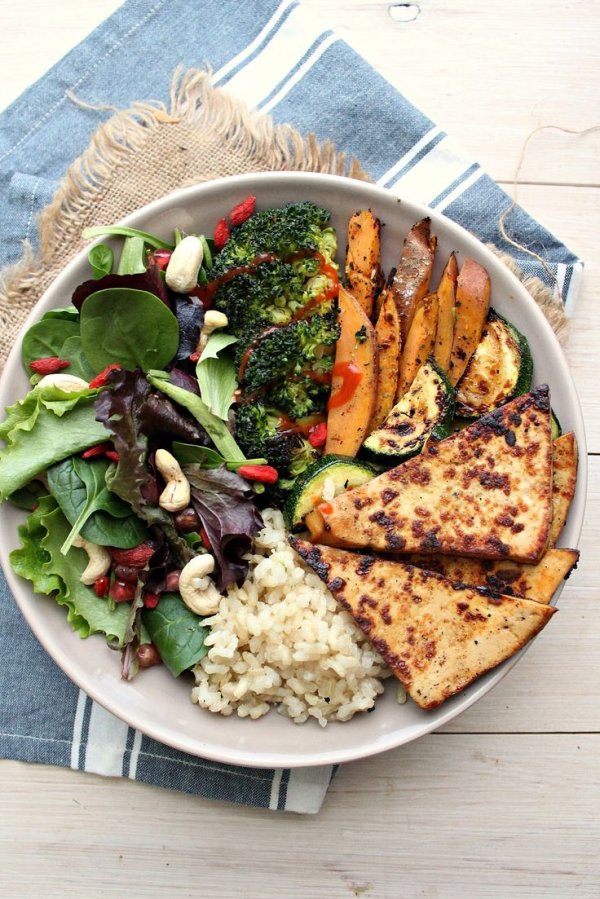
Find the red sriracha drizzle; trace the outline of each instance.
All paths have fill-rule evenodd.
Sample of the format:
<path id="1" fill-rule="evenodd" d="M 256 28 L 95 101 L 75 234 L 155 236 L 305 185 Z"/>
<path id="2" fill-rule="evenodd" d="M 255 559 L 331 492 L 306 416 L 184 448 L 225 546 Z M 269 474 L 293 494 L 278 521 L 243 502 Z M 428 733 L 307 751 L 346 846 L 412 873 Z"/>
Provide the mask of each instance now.
<path id="1" fill-rule="evenodd" d="M 361 368 L 356 364 L 352 362 L 341 362 L 334 365 L 332 373 L 334 377 L 342 377 L 342 382 L 340 388 L 329 398 L 328 407 L 329 411 L 333 409 L 346 404 L 352 398 L 363 375 Z"/>

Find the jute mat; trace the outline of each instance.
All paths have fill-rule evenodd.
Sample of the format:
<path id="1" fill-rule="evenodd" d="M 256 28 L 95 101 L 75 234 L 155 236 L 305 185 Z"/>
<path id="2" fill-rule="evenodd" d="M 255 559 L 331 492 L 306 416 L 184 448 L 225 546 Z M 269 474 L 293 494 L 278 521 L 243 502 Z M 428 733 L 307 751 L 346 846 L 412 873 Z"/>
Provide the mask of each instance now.
<path id="1" fill-rule="evenodd" d="M 115 223 L 134 210 L 178 188 L 228 175 L 262 171 L 298 170 L 336 174 L 367 181 L 369 177 L 356 159 L 349 159 L 330 142 L 318 143 L 314 135 L 302 136 L 290 125 L 274 125 L 269 117 L 252 111 L 223 91 L 212 87 L 208 72 L 194 69 L 174 73 L 168 106 L 157 101 L 138 102 L 129 109 L 118 111 L 97 129 L 87 150 L 72 164 L 52 203 L 39 216 L 40 249 L 36 255 L 26 243 L 22 260 L 0 273 L 0 370 L 23 323 L 34 304 L 70 260 L 83 246 L 82 231 L 90 225 Z M 516 270 L 528 290 L 541 307 L 558 335 L 564 334 L 566 319 L 562 304 L 538 278 L 523 278 Z M 514 260 L 502 253 L 501 258 L 515 271 Z"/>

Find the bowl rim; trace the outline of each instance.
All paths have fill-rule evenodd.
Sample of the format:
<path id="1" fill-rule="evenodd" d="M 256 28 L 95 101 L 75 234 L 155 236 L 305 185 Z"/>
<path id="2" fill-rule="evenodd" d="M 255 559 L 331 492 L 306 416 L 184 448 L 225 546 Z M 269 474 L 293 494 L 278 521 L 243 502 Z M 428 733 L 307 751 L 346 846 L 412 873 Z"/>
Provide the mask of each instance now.
<path id="1" fill-rule="evenodd" d="M 144 734 L 170 747 L 192 755 L 220 762 L 257 768 L 284 767 L 288 768 L 335 764 L 367 757 L 405 744 L 436 730 L 463 712 L 494 687 L 521 658 L 534 641 L 487 674 L 485 681 L 476 681 L 457 703 L 448 704 L 403 735 L 398 731 L 393 731 L 373 742 L 346 750 L 323 750 L 297 757 L 286 752 L 268 751 L 259 754 L 233 748 L 226 750 L 183 737 L 178 738 L 147 721 L 142 714 L 123 709 L 119 702 L 106 696 L 100 683 L 82 675 L 57 646 L 51 635 L 42 628 L 31 608 L 19 599 L 19 591 L 32 589 L 15 575 L 9 563 L 7 550 L 3 542 L 0 546 L 0 561 L 16 602 L 38 640 L 65 674 L 90 697 L 118 718 Z M 343 176 L 309 172 L 258 172 L 229 176 L 180 188 L 137 209 L 120 220 L 118 224 L 134 227 L 150 216 L 155 216 L 179 203 L 189 203 L 191 198 L 216 196 L 228 185 L 259 193 L 261 188 L 277 182 L 295 187 L 309 182 L 311 187 L 334 184 L 344 191 L 351 185 L 356 194 L 364 196 L 366 206 L 377 197 L 386 202 L 395 198 L 416 221 L 429 216 L 435 229 L 441 226 L 449 237 L 455 237 L 478 257 L 483 255 L 492 269 L 500 265 L 511 282 L 518 298 L 529 304 L 536 326 L 554 346 L 563 387 L 571 404 L 579 450 L 577 489 L 581 513 L 576 522 L 574 546 L 579 544 L 583 523 L 587 493 L 587 455 L 584 422 L 580 403 L 566 359 L 554 332 L 540 309 L 519 279 L 484 243 L 463 227 L 435 210 L 415 202 L 398 198 L 391 191 L 373 184 Z M 59 293 L 86 259 L 90 248 L 104 239 L 100 238 L 86 244 L 65 267 L 44 292 L 26 318 L 8 358 L 0 380 L 0 399 L 7 391 L 7 375 L 18 360 L 22 335 L 36 321 L 49 293 Z"/>

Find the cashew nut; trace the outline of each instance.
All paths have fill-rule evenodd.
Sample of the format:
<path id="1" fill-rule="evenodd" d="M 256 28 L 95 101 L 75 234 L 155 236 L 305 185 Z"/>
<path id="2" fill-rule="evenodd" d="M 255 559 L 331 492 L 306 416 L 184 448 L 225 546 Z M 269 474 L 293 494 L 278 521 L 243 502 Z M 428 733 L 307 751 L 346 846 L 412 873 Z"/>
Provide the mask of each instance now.
<path id="1" fill-rule="evenodd" d="M 166 482 L 166 486 L 159 498 L 158 505 L 169 512 L 177 512 L 189 506 L 191 496 L 189 483 L 175 457 L 165 449 L 157 449 L 155 456 L 155 463 L 158 470 Z"/>
<path id="2" fill-rule="evenodd" d="M 216 330 L 227 327 L 228 323 L 228 319 L 225 314 L 216 310 L 210 310 L 205 313 L 203 324 L 200 333 L 198 343 L 195 352 L 202 353 L 208 341 L 209 336 Z"/>
<path id="3" fill-rule="evenodd" d="M 86 540 L 79 535 L 73 540 L 73 546 L 84 549 L 89 558 L 88 565 L 80 577 L 80 581 L 86 585 L 93 585 L 97 579 L 107 574 L 111 566 L 111 557 L 107 549 L 104 547 Z"/>
<path id="4" fill-rule="evenodd" d="M 65 392 L 80 392 L 89 387 L 88 382 L 74 375 L 59 373 L 52 373 L 42 377 L 36 386 L 41 387 L 54 386 Z"/>
<path id="5" fill-rule="evenodd" d="M 194 289 L 197 285 L 198 274 L 203 258 L 203 244 L 198 237 L 189 234 L 173 250 L 166 269 L 165 278 L 167 285 L 173 290 L 179 293 L 186 293 Z"/>
<path id="6" fill-rule="evenodd" d="M 215 564 L 214 556 L 207 553 L 195 557 L 186 564 L 180 573 L 179 584 L 179 589 L 182 599 L 188 608 L 196 614 L 203 616 L 212 615 L 217 611 L 222 597 L 215 585 L 208 575 L 214 570 Z"/>

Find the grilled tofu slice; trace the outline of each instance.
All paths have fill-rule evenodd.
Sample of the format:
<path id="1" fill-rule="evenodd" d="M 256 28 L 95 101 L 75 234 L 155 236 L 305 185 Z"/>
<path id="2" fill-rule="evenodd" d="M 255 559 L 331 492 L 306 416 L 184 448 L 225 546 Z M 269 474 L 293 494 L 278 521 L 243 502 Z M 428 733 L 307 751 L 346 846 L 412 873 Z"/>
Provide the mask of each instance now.
<path id="1" fill-rule="evenodd" d="M 439 575 L 401 562 L 391 562 L 291 538 L 291 543 L 299 554 L 327 585 L 335 598 L 349 612 L 417 704 L 424 709 L 432 709 L 463 689 L 478 677 L 510 657 L 541 630 L 556 610 L 552 607 L 534 601 L 455 584 Z"/>
<path id="2" fill-rule="evenodd" d="M 338 496 L 310 522 L 312 540 L 335 546 L 373 549 L 381 552 L 407 554 L 416 553 L 455 555 L 536 563 L 547 547 L 552 511 L 552 452 L 549 393 L 547 385 L 542 385 L 478 420 L 466 428 L 439 442 L 430 441 L 421 454 L 348 493 Z"/>
<path id="3" fill-rule="evenodd" d="M 553 512 L 549 540 L 550 547 L 555 545 L 565 524 L 575 491 L 577 475 L 578 459 L 577 443 L 573 432 L 569 432 L 553 441 L 553 487 L 552 506 Z"/>
<path id="4" fill-rule="evenodd" d="M 526 597 L 545 604 L 549 603 L 558 587 L 569 575 L 579 560 L 579 551 L 572 549 L 548 549 L 537 565 L 499 561 L 493 561 L 451 556 L 438 556 L 414 555 L 409 557 L 408 561 L 417 567 L 437 572 L 449 580 L 473 586 L 481 586 L 506 595 Z"/>

